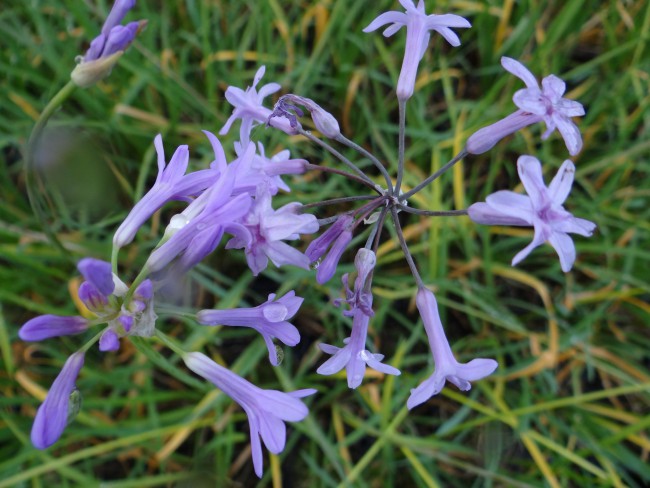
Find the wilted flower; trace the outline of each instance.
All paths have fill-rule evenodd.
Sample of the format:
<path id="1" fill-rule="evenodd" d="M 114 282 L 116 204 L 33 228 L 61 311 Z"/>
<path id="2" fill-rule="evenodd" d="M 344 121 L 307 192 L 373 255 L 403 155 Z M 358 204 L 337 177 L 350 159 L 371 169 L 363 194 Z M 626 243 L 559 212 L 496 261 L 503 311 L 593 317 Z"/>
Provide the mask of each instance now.
<path id="1" fill-rule="evenodd" d="M 564 81 L 554 75 L 547 76 L 542 81 L 541 89 L 532 73 L 521 63 L 511 58 L 501 57 L 501 64 L 505 69 L 519 78 L 526 84 L 527 88 L 517 91 L 513 97 L 514 102 L 520 110 L 501 121 L 481 129 L 474 134 L 468 139 L 466 147 L 469 153 L 478 154 L 488 150 L 504 137 L 524 127 L 541 121 L 545 122 L 547 129 L 542 136 L 543 140 L 547 139 L 553 131 L 557 128 L 564 140 L 569 153 L 573 156 L 579 153 L 582 147 L 582 139 L 578 128 L 571 118 L 577 116 L 583 116 L 585 112 L 583 106 L 578 102 L 561 97 L 567 89 Z"/>
<path id="2" fill-rule="evenodd" d="M 265 390 L 258 387 L 225 368 L 219 365 L 200 352 L 186 353 L 183 358 L 188 368 L 209 381 L 229 396 L 243 408 L 248 417 L 251 436 L 251 449 L 255 473 L 261 478 L 263 471 L 263 458 L 260 437 L 270 452 L 277 454 L 283 451 L 286 441 L 286 430 L 285 421 L 297 422 L 303 420 L 309 413 L 308 409 L 300 398 L 316 393 L 313 389 L 300 390 L 286 393 L 275 390 Z"/>
<path id="3" fill-rule="evenodd" d="M 44 449 L 55 443 L 60 437 L 68 423 L 69 413 L 70 396 L 75 389 L 75 382 L 80 370 L 84 363 L 84 352 L 76 352 L 69 357 L 49 391 L 44 402 L 38 409 L 31 432 L 31 442 L 37 449 Z"/>
<path id="4" fill-rule="evenodd" d="M 417 293 L 416 304 L 422 318 L 432 352 L 435 365 L 434 373 L 416 388 L 412 390 L 406 405 L 411 409 L 427 400 L 441 391 L 446 381 L 451 382 L 463 391 L 471 389 L 471 382 L 481 379 L 489 375 L 498 367 L 498 363 L 491 359 L 476 358 L 467 363 L 459 363 L 455 358 L 447 339 L 439 316 L 436 299 L 433 293 L 425 288 L 420 288 Z"/>
<path id="5" fill-rule="evenodd" d="M 394 11 L 385 12 L 372 21 L 362 32 L 369 33 L 387 24 L 392 24 L 382 32 L 385 37 L 390 37 L 406 25 L 407 32 L 405 53 L 397 87 L 397 95 L 399 100 L 406 100 L 413 95 L 418 66 L 426 51 L 430 37 L 430 30 L 438 31 L 452 46 L 460 46 L 460 39 L 450 28 L 468 28 L 472 25 L 464 18 L 455 14 L 433 15 L 425 15 L 425 9 L 424 0 L 420 0 L 416 8 L 412 0 L 399 0 L 401 5 L 406 9 L 406 13 Z"/>
<path id="6" fill-rule="evenodd" d="M 529 196 L 515 193 L 511 191 L 499 191 L 487 197 L 485 203 L 475 203 L 469 207 L 468 212 L 471 219 L 479 224 L 497 225 L 534 226 L 534 239 L 530 244 L 516 255 L 512 261 L 512 265 L 516 265 L 522 260 L 536 247 L 547 241 L 553 246 L 559 255 L 562 271 L 569 272 L 576 258 L 575 246 L 567 233 L 574 233 L 588 237 L 591 236 L 596 226 L 593 222 L 575 217 L 562 206 L 570 191 L 574 179 L 575 167 L 569 159 L 565 161 L 547 189 L 544 183 L 540 161 L 531 156 L 521 156 L 518 160 L 517 166 L 520 178 Z"/>
<path id="7" fill-rule="evenodd" d="M 276 367 L 279 363 L 277 353 L 272 339 L 276 338 L 288 346 L 294 346 L 300 342 L 300 335 L 296 327 L 288 322 L 297 312 L 304 299 L 295 295 L 295 291 L 290 291 L 280 298 L 276 299 L 276 294 L 270 294 L 266 302 L 254 308 L 246 308 L 202 310 L 197 313 L 198 322 L 204 325 L 217 325 L 250 327 L 258 331 L 262 336 L 267 346 L 270 362 Z"/>
<path id="8" fill-rule="evenodd" d="M 318 368 L 317 374 L 330 375 L 336 373 L 345 367 L 347 375 L 348 388 L 357 388 L 362 382 L 367 366 L 385 374 L 400 375 L 400 371 L 393 367 L 382 363 L 384 355 L 369 352 L 366 348 L 366 343 L 369 320 L 374 314 L 372 310 L 372 298 L 371 285 L 372 275 L 376 262 L 376 255 L 370 250 L 363 248 L 358 251 L 355 261 L 355 265 L 358 275 L 355 281 L 354 292 L 349 289 L 347 274 L 343 278 L 343 282 L 346 288 L 346 301 L 351 309 L 343 314 L 353 317 L 353 322 L 351 336 L 343 341 L 346 345 L 342 348 L 326 344 L 319 344 L 321 351 L 334 355 Z"/>

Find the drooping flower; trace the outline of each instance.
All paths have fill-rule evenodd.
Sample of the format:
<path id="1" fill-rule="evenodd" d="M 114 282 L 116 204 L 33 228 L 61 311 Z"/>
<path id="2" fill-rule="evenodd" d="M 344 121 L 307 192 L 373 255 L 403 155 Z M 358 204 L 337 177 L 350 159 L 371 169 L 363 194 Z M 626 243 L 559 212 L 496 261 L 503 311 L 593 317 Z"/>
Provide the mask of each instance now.
<path id="1" fill-rule="evenodd" d="M 568 233 L 574 233 L 587 237 L 591 236 L 596 226 L 593 222 L 575 217 L 563 208 L 563 204 L 569 193 L 574 179 L 575 167 L 570 160 L 565 160 L 548 188 L 544 183 L 540 161 L 531 156 L 520 156 L 517 164 L 519 175 L 528 196 L 515 193 L 511 191 L 499 191 L 487 197 L 485 203 L 475 203 L 469 207 L 468 212 L 471 219 L 480 224 L 495 225 L 534 226 L 534 237 L 532 242 L 516 255 L 512 261 L 513 266 L 519 263 L 536 247 L 547 241 L 554 247 L 559 256 L 562 270 L 567 272 L 571 269 L 576 257 L 575 247 Z"/>
<path id="2" fill-rule="evenodd" d="M 353 317 L 353 322 L 351 336 L 344 341 L 345 345 L 342 349 L 328 344 L 320 344 L 319 346 L 322 351 L 333 356 L 318 368 L 317 373 L 324 375 L 332 375 L 346 368 L 348 386 L 353 389 L 358 387 L 361 383 L 365 374 L 366 365 L 384 374 L 401 375 L 399 370 L 381 362 L 384 358 L 383 354 L 371 353 L 366 348 L 367 333 L 370 317 L 374 315 L 372 308 L 372 298 L 371 285 L 372 275 L 376 262 L 376 255 L 370 250 L 363 248 L 358 251 L 355 261 L 355 266 L 358 272 L 353 291 L 348 287 L 348 276 L 344 274 L 343 281 L 346 288 L 346 301 L 351 309 L 343 314 Z"/>
<path id="3" fill-rule="evenodd" d="M 288 322 L 296 314 L 304 299 L 296 296 L 295 291 L 292 290 L 276 300 L 276 294 L 270 294 L 267 302 L 253 308 L 220 309 L 208 310 L 202 310 L 197 313 L 197 321 L 204 325 L 217 325 L 250 327 L 258 331 L 262 336 L 267 346 L 270 362 L 276 367 L 279 363 L 273 338 L 277 338 L 283 343 L 289 346 L 294 346 L 300 342 L 300 335 L 296 327 Z"/>
<path id="4" fill-rule="evenodd" d="M 286 430 L 285 421 L 297 422 L 302 420 L 309 414 L 308 407 L 299 399 L 317 392 L 312 389 L 300 390 L 286 393 L 275 390 L 265 390 L 256 386 L 227 369 L 219 365 L 203 354 L 198 352 L 184 354 L 183 359 L 189 369 L 212 383 L 229 396 L 243 408 L 248 417 L 251 436 L 251 450 L 255 472 L 261 479 L 263 472 L 263 458 L 260 437 L 269 451 L 277 455 L 284 449 L 286 441 Z"/>
<path id="5" fill-rule="evenodd" d="M 460 46 L 460 39 L 450 28 L 468 28 L 472 25 L 463 17 L 453 14 L 433 15 L 426 15 L 425 10 L 424 0 L 419 0 L 417 8 L 412 0 L 399 0 L 406 12 L 388 11 L 375 18 L 362 32 L 370 33 L 387 24 L 392 24 L 383 31 L 384 37 L 390 37 L 406 25 L 407 37 L 404 58 L 398 81 L 397 90 L 398 99 L 404 101 L 413 95 L 418 66 L 426 51 L 430 37 L 430 30 L 438 32 L 453 46 Z"/>
<path id="6" fill-rule="evenodd" d="M 69 407 L 71 394 L 75 389 L 75 382 L 80 370 L 84 363 L 84 352 L 78 352 L 71 355 L 64 365 L 60 373 L 55 380 L 43 403 L 38 409 L 31 432 L 31 442 L 37 449 L 44 449 L 55 443 L 60 437 L 67 425 L 70 411 Z"/>
<path id="7" fill-rule="evenodd" d="M 108 76 L 119 58 L 133 41 L 135 37 L 146 25 L 146 21 L 133 21 L 124 26 L 120 25 L 124 17 L 135 5 L 135 0 L 116 0 L 102 28 L 101 32 L 90 44 L 89 48 L 71 74 L 72 80 L 79 86 L 84 88 L 90 86 Z"/>
<path id="8" fill-rule="evenodd" d="M 113 238 L 114 247 L 120 248 L 132 242 L 139 228 L 160 208 L 170 200 L 184 199 L 200 193 L 214 183 L 219 172 L 208 170 L 203 170 L 185 175 L 189 161 L 189 151 L 187 145 L 182 145 L 177 148 L 169 163 L 166 163 L 161 134 L 158 134 L 153 141 L 157 152 L 158 174 L 155 182 L 151 189 L 138 201 L 117 230 Z"/>
<path id="9" fill-rule="evenodd" d="M 508 71 L 524 81 L 527 87 L 516 92 L 513 97 L 514 102 L 520 110 L 500 121 L 479 130 L 468 139 L 466 148 L 469 153 L 479 154 L 488 150 L 504 137 L 517 131 L 524 127 L 541 121 L 545 122 L 547 129 L 541 137 L 545 141 L 556 128 L 563 138 L 569 153 L 573 156 L 579 153 L 582 147 L 582 140 L 579 129 L 571 118 L 585 115 L 584 107 L 578 102 L 563 98 L 566 88 L 565 82 L 553 74 L 542 79 L 541 89 L 534 76 L 523 64 L 511 58 L 501 57 L 501 65 Z"/>
<path id="10" fill-rule="evenodd" d="M 481 379 L 491 374 L 498 367 L 498 363 L 492 359 L 476 358 L 467 363 L 459 363 L 455 358 L 447 339 L 439 316 L 437 304 L 434 294 L 426 288 L 420 288 L 417 293 L 416 304 L 422 318 L 432 352 L 435 365 L 434 373 L 416 388 L 412 390 L 407 402 L 407 407 L 411 409 L 427 400 L 441 391 L 446 381 L 451 382 L 464 392 L 472 388 L 470 382 Z"/>
<path id="11" fill-rule="evenodd" d="M 278 83 L 269 83 L 256 90 L 257 85 L 264 75 L 265 71 L 265 66 L 261 66 L 256 73 L 254 79 L 252 86 L 248 87 L 245 91 L 237 87 L 229 86 L 225 93 L 226 98 L 230 104 L 234 107 L 232 114 L 219 132 L 220 136 L 227 134 L 235 120 L 241 119 L 240 136 L 240 140 L 243 146 L 247 146 L 250 140 L 250 133 L 254 125 L 266 123 L 272 112 L 269 108 L 263 106 L 263 102 L 264 98 L 276 92 L 282 88 Z M 288 134 L 295 134 L 296 132 L 290 125 L 288 121 L 283 119 L 274 119 L 268 124 L 283 131 Z"/>
<path id="12" fill-rule="evenodd" d="M 298 239 L 300 234 L 307 234 L 316 232 L 319 227 L 316 217 L 310 214 L 303 214 L 299 212 L 301 205 L 296 202 L 290 203 L 276 210 L 271 207 L 271 195 L 266 185 L 259 185 L 253 206 L 242 222 L 252 237 L 248 242 L 238 236 L 230 240 L 226 245 L 227 249 L 237 249 L 244 248 L 248 265 L 255 276 L 267 267 L 269 258 L 277 267 L 289 264 L 305 269 L 309 269 L 310 259 L 304 254 L 283 241 L 287 239 Z"/>

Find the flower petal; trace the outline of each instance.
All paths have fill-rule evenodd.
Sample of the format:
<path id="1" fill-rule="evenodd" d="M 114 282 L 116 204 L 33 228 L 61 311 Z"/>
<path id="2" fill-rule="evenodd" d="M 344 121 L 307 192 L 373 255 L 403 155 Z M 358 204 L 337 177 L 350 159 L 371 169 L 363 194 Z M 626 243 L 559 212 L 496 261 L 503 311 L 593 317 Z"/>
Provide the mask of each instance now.
<path id="1" fill-rule="evenodd" d="M 576 253 L 575 246 L 570 236 L 561 232 L 553 232 L 549 238 L 549 242 L 555 249 L 559 255 L 561 267 L 564 272 L 569 272 L 574 264 L 576 257 Z"/>
<path id="2" fill-rule="evenodd" d="M 554 204 L 558 205 L 562 205 L 570 192 L 574 180 L 575 168 L 574 164 L 569 160 L 566 159 L 549 185 L 548 190 L 549 195 Z"/>
<path id="3" fill-rule="evenodd" d="M 518 158 L 517 165 L 518 173 L 526 191 L 531 199 L 533 208 L 540 208 L 546 204 L 547 190 L 543 180 L 541 164 L 538 159 L 532 156 L 523 155 Z"/>
<path id="4" fill-rule="evenodd" d="M 521 79 L 526 85 L 530 89 L 535 89 L 539 90 L 539 85 L 536 79 L 532 73 L 521 63 L 515 59 L 503 56 L 501 59 L 501 63 L 504 68 L 509 72 Z"/>
<path id="5" fill-rule="evenodd" d="M 405 13 L 394 11 L 389 11 L 381 14 L 377 17 L 366 27 L 362 31 L 365 33 L 369 33 L 374 31 L 385 25 L 390 23 L 395 24 L 407 25 L 407 17 Z"/>
<path id="6" fill-rule="evenodd" d="M 552 118 L 563 138 L 570 155 L 574 156 L 578 154 L 582 147 L 582 140 L 580 131 L 575 123 L 570 119 L 558 114 L 553 114 Z"/>
<path id="7" fill-rule="evenodd" d="M 564 81 L 558 77 L 554 75 L 550 75 L 542 79 L 542 86 L 544 94 L 552 101 L 556 101 L 560 99 L 566 90 L 566 85 Z"/>

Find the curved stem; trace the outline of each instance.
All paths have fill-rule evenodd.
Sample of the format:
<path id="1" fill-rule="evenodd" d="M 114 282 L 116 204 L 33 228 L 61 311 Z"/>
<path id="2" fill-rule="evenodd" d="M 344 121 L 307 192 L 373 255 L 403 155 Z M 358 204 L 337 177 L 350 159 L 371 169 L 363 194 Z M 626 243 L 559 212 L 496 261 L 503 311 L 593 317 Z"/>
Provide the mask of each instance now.
<path id="1" fill-rule="evenodd" d="M 467 210 L 438 211 L 431 211 L 412 208 L 401 204 L 397 206 L 400 210 L 408 213 L 427 216 L 461 216 L 469 214 Z"/>
<path id="2" fill-rule="evenodd" d="M 305 165 L 307 170 L 316 170 L 329 173 L 337 174 L 345 177 L 351 180 L 356 181 L 370 188 L 380 194 L 382 194 L 380 189 L 370 180 L 361 178 L 357 176 L 347 172 L 333 168 L 311 164 L 310 162 Z"/>
<path id="3" fill-rule="evenodd" d="M 460 153 L 442 167 L 419 184 L 408 192 L 398 196 L 399 200 L 403 200 L 407 199 L 414 194 L 418 192 L 422 189 L 428 185 L 452 167 L 459 161 L 463 159 L 468 153 L 464 148 Z"/>
<path id="4" fill-rule="evenodd" d="M 310 132 L 298 127 L 297 129 L 298 133 L 302 135 L 329 152 L 342 162 L 357 174 L 359 178 L 374 186 L 375 184 L 368 176 L 353 163 L 330 145 L 324 141 L 316 137 Z"/>
<path id="5" fill-rule="evenodd" d="M 398 217 L 397 210 L 394 206 L 391 209 L 391 214 L 394 224 L 395 228 L 401 247 L 415 280 L 418 287 L 423 287 L 425 286 L 421 278 L 408 247 L 404 237 Z"/>
<path id="6" fill-rule="evenodd" d="M 406 113 L 405 109 L 406 105 L 406 100 L 399 100 L 398 106 L 399 108 L 399 126 L 398 167 L 397 178 L 394 190 L 394 194 L 399 196 L 404 172 L 405 148 L 405 123 Z"/>
<path id="7" fill-rule="evenodd" d="M 37 174 L 34 155 L 41 136 L 49 120 L 53 114 L 74 91 L 77 87 L 71 80 L 54 96 L 46 106 L 36 122 L 27 143 L 25 153 L 24 166 L 25 182 L 30 205 L 37 219 L 40 226 L 51 242 L 62 251 L 63 254 L 67 256 L 67 251 L 49 225 L 47 225 L 45 211 L 38 196 L 37 181 Z"/>
<path id="8" fill-rule="evenodd" d="M 371 161 L 384 177 L 389 195 L 392 195 L 393 190 L 391 178 L 383 164 L 371 153 L 361 146 L 350 140 L 341 134 L 339 134 L 335 140 L 353 149 Z"/>

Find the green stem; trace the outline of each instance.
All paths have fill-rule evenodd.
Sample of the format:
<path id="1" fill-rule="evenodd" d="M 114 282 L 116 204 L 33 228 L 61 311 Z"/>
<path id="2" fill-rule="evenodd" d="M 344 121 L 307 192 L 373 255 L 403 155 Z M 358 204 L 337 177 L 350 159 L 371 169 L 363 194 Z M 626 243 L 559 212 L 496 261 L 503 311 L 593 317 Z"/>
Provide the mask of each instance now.
<path id="1" fill-rule="evenodd" d="M 436 179 L 441 175 L 452 167 L 459 161 L 463 159 L 469 153 L 464 149 L 441 168 L 433 174 L 431 175 L 415 187 L 409 191 L 401 195 L 398 194 L 398 199 L 401 201 L 405 200 L 422 189 L 428 185 Z"/>
<path id="2" fill-rule="evenodd" d="M 61 250 L 64 255 L 67 255 L 67 251 L 58 238 L 47 223 L 45 211 L 40 200 L 36 186 L 38 182 L 34 156 L 40 139 L 45 128 L 49 120 L 53 114 L 74 91 L 77 86 L 71 80 L 54 96 L 46 106 L 37 121 L 28 140 L 25 153 L 24 169 L 26 186 L 29 202 L 41 228 L 53 244 Z"/>
<path id="3" fill-rule="evenodd" d="M 361 146 L 350 140 L 341 134 L 335 139 L 335 140 L 353 149 L 371 161 L 384 177 L 389 195 L 392 195 L 392 182 L 389 174 L 386 169 L 378 159 L 371 153 L 365 149 Z"/>
<path id="4" fill-rule="evenodd" d="M 181 357 L 185 356 L 187 352 L 182 349 L 171 340 L 167 335 L 157 329 L 155 332 L 155 336 L 169 348 Z"/>
<path id="5" fill-rule="evenodd" d="M 406 100 L 399 100 L 398 106 L 399 108 L 399 124 L 398 169 L 396 182 L 393 194 L 399 196 L 404 172 L 405 156 L 405 136 Z"/>

